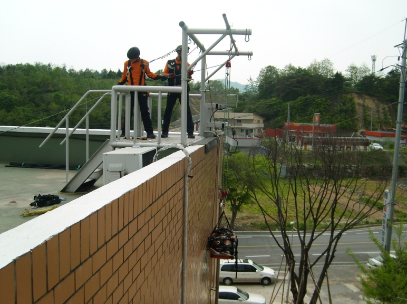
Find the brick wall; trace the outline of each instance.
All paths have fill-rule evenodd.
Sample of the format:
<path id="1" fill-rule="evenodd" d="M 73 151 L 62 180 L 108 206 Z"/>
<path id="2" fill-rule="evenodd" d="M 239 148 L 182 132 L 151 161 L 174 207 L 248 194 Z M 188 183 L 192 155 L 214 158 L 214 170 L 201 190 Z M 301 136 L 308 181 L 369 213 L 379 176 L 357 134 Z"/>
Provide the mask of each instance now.
<path id="1" fill-rule="evenodd" d="M 0 235 L 0 302 L 4 304 L 13 303 L 56 303 L 147 303 L 180 303 L 183 235 L 184 176 L 188 163 L 183 152 L 177 152 L 165 158 L 97 190 Z M 188 184 L 188 198 L 189 202 L 188 223 L 187 303 L 214 303 L 215 295 L 211 288 L 216 286 L 215 270 L 216 262 L 210 259 L 206 246 L 207 239 L 217 220 L 216 180 L 218 155 L 216 148 L 206 153 L 204 146 L 187 147 L 192 159 L 192 167 Z M 17 246 L 10 252 L 5 252 L 6 246 Z M 47 226 L 50 231 L 42 231 Z"/>

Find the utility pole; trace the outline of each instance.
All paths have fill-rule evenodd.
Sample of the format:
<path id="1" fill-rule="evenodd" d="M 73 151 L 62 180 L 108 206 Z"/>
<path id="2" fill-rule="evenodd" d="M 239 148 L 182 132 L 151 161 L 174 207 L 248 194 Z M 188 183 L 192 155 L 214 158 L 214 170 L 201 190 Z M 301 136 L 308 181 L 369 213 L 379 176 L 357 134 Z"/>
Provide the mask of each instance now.
<path id="1" fill-rule="evenodd" d="M 393 160 L 392 178 L 391 183 L 390 204 L 395 205 L 396 184 L 398 175 L 398 161 L 400 145 L 401 131 L 402 118 L 403 110 L 404 96 L 406 76 L 405 77 L 406 69 L 406 54 L 407 42 L 406 38 L 407 22 L 407 18 L 406 20 L 404 38 L 403 43 L 397 46 L 402 45 L 402 57 L 400 81 L 399 97 L 398 112 L 396 124 L 395 146 Z M 390 209 L 389 219 L 386 224 L 386 228 L 388 231 L 384 242 L 386 251 L 390 251 L 391 247 L 391 243 L 392 227 L 387 223 L 393 224 L 394 207 Z"/>
<path id="2" fill-rule="evenodd" d="M 314 137 L 315 133 L 314 135 L 315 119 L 316 121 L 315 117 L 317 116 L 318 124 L 319 126 L 319 119 L 320 119 L 319 117 L 320 113 L 314 113 L 313 118 L 312 133 L 312 148 L 314 151 Z"/>
<path id="3" fill-rule="evenodd" d="M 290 144 L 289 139 L 289 133 L 290 127 L 289 129 L 290 117 L 290 103 L 288 103 L 288 110 L 287 125 L 287 142 L 288 146 Z"/>

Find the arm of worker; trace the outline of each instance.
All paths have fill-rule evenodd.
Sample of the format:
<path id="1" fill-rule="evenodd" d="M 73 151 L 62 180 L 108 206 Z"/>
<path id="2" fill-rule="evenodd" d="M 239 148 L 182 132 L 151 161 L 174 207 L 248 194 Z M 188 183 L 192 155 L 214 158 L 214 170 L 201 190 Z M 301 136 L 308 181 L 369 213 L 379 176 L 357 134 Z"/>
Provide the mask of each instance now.
<path id="1" fill-rule="evenodd" d="M 144 63 L 145 66 L 144 69 L 147 76 L 155 80 L 159 80 L 163 81 L 167 80 L 167 76 L 166 78 L 165 76 L 156 74 L 150 71 L 149 66 L 149 64 L 146 60 Z"/>
<path id="2" fill-rule="evenodd" d="M 122 85 L 126 83 L 127 81 L 127 69 L 128 61 L 127 61 L 124 63 L 124 67 L 122 76 L 119 82 L 118 81 L 118 85 Z"/>

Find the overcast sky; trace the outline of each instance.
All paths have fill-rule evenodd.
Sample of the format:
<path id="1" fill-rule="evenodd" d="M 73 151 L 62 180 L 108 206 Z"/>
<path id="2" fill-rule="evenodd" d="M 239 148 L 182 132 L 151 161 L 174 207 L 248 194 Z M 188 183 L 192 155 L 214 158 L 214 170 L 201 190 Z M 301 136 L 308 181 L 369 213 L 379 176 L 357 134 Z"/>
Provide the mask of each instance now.
<path id="1" fill-rule="evenodd" d="M 399 55 L 399 49 L 393 47 L 403 41 L 407 11 L 407 0 L 275 0 L 261 1 L 257 0 L 177 1 L 150 0 L 146 1 L 118 0 L 0 0 L 0 64 L 39 63 L 58 65 L 78 70 L 87 68 L 100 71 L 104 69 L 116 71 L 123 68 L 127 50 L 134 45 L 140 48 L 142 58 L 150 61 L 169 52 L 181 43 L 182 33 L 179 22 L 184 21 L 189 28 L 211 28 L 222 29 L 226 27 L 221 14 L 225 13 L 232 28 L 253 30 L 248 43 L 243 36 L 235 36 L 238 50 L 254 52 L 250 62 L 246 56 L 235 57 L 232 61 L 231 80 L 245 84 L 250 77 L 256 80 L 261 69 L 269 65 L 281 68 L 289 64 L 305 68 L 314 60 L 320 61 L 327 57 L 333 62 L 335 70 L 343 72 L 351 64 L 372 66 L 371 55 L 377 55 L 376 70 L 381 69 L 383 59 L 386 66 L 397 63 L 397 57 L 384 57 Z M 196 35 L 207 48 L 220 36 L 214 35 Z M 167 59 L 175 58 L 174 52 L 170 57 L 152 62 L 150 68 L 153 72 L 163 68 Z M 227 59 L 223 56 L 210 56 L 207 60 L 208 67 L 218 65 Z M 229 49 L 230 39 L 226 39 L 214 49 L 225 51 Z M 222 69 L 212 78 L 223 79 L 226 72 Z M 199 54 L 197 50 L 190 54 L 188 61 L 193 62 Z M 193 78 L 198 81 L 200 73 L 195 73 Z"/>

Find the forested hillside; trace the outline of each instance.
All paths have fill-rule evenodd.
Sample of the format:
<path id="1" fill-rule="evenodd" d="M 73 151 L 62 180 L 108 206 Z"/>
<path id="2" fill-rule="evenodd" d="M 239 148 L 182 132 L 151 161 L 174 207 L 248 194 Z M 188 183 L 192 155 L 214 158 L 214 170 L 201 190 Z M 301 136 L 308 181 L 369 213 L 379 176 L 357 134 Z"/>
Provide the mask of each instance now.
<path id="1" fill-rule="evenodd" d="M 400 71 L 391 69 L 388 74 L 375 75 L 364 65 L 358 67 L 352 64 L 348 68 L 345 75 L 339 72 L 334 72 L 333 65 L 328 59 L 318 62 L 314 61 L 308 68 L 295 67 L 289 64 L 283 69 L 278 69 L 272 66 L 268 66 L 263 69 L 256 80 L 249 84 L 245 92 L 240 97 L 238 112 L 254 112 L 263 117 L 267 118 L 268 127 L 275 128 L 280 128 L 287 119 L 288 109 L 290 103 L 290 122 L 312 123 L 313 113 L 321 113 L 321 123 L 338 124 L 341 130 L 352 132 L 362 130 L 370 130 L 372 124 L 373 130 L 377 130 L 380 124 L 381 128 L 394 127 L 395 123 L 399 93 Z"/>
<path id="2" fill-rule="evenodd" d="M 288 65 L 282 70 L 271 65 L 262 69 L 256 80 L 252 80 L 247 84 L 245 93 L 239 93 L 233 86 L 228 92 L 240 94 L 237 112 L 252 112 L 266 118 L 266 127 L 281 128 L 287 119 L 288 105 L 290 103 L 290 121 L 295 122 L 312 123 L 313 113 L 321 113 L 321 123 L 338 124 L 343 130 L 350 131 L 369 129 L 372 123 L 374 129 L 380 127 L 394 127 L 398 100 L 400 74 L 398 70 L 392 70 L 382 75 L 373 75 L 366 66 L 350 65 L 345 75 L 334 71 L 332 62 L 326 59 L 320 62 L 314 61 L 309 67 L 305 68 Z M 109 89 L 118 82 L 122 74 L 120 70 L 116 72 L 104 70 L 100 72 L 87 69 L 78 71 L 55 66 L 36 63 L 35 65 L 23 64 L 0 66 L 0 125 L 55 126 L 66 113 L 83 95 L 87 91 L 93 89 Z M 92 114 L 90 121 L 91 128 L 110 128 L 110 98 L 105 98 Z M 207 100 L 217 102 L 224 98 L 226 91 L 224 83 L 220 81 L 212 81 L 208 86 Z M 83 115 L 99 98 L 100 94 L 91 94 L 82 108 L 73 115 L 72 121 L 77 122 Z M 191 91 L 200 92 L 200 82 L 192 82 Z M 151 81 L 147 85 L 164 85 L 163 81 Z M 153 122 L 156 127 L 156 118 L 153 114 Z"/>

